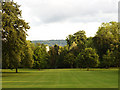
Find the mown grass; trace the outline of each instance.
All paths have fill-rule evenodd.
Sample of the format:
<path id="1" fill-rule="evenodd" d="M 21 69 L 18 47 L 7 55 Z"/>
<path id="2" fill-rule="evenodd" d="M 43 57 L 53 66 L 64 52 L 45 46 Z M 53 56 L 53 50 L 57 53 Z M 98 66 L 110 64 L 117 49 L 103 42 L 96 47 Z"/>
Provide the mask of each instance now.
<path id="1" fill-rule="evenodd" d="M 118 88 L 118 69 L 91 69 L 91 71 L 86 71 L 86 69 L 52 69 L 43 69 L 39 71 L 38 69 L 19 69 L 19 73 L 15 73 L 15 70 L 3 69 L 2 72 L 2 87 L 5 88 Z"/>

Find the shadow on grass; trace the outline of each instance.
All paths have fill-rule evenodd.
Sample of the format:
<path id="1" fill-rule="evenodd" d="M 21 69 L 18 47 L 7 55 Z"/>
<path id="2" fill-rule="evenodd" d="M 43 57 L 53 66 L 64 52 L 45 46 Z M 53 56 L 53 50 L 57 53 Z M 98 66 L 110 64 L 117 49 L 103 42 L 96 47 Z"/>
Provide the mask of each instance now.
<path id="1" fill-rule="evenodd" d="M 31 72 L 17 72 L 19 73 L 13 72 L 2 72 L 2 77 L 9 77 L 17 75 L 26 74 Z"/>
<path id="2" fill-rule="evenodd" d="M 19 73 L 13 72 L 2 72 L 4 75 L 4 73 L 8 73 L 11 74 L 9 73 L 14 74 L 25 73 L 31 73 L 29 72 L 17 72 Z"/>

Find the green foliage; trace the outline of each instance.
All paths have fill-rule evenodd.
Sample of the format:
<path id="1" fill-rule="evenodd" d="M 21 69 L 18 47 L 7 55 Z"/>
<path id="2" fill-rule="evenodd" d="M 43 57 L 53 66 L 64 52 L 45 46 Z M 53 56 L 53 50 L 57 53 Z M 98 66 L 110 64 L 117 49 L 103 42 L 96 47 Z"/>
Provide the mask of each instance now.
<path id="1" fill-rule="evenodd" d="M 77 32 L 72 35 L 69 35 L 66 39 L 67 43 L 69 47 L 69 51 L 75 55 L 76 57 L 84 48 L 85 50 L 86 45 L 85 45 L 87 37 L 86 38 L 85 31 L 83 30 L 81 30 Z"/>
<path id="2" fill-rule="evenodd" d="M 57 64 L 59 59 L 60 52 L 59 54 L 59 46 L 57 45 L 53 45 L 55 46 L 50 47 L 49 54 L 50 55 L 49 59 L 50 67 L 53 68 L 57 68 Z"/>
<path id="3" fill-rule="evenodd" d="M 95 49 L 89 48 L 84 48 L 86 49 L 79 53 L 79 54 L 76 59 L 79 66 L 80 67 L 85 67 L 89 68 L 92 67 L 97 67 L 99 63 L 99 56 L 96 54 Z"/>
<path id="4" fill-rule="evenodd" d="M 84 30 L 82 30 L 77 32 L 73 35 L 74 37 L 74 41 L 78 44 L 82 41 L 84 43 L 85 43 L 87 38 L 85 34 L 86 34 Z"/>
<path id="5" fill-rule="evenodd" d="M 57 64 L 57 67 L 60 68 L 65 68 L 70 66 L 64 62 L 65 56 L 67 55 L 68 51 L 68 46 L 67 45 L 63 47 L 59 47 L 59 54 L 60 52 L 59 57 Z"/>
<path id="6" fill-rule="evenodd" d="M 48 54 L 46 50 L 46 45 L 42 44 L 39 45 L 35 47 L 37 48 L 35 48 L 33 58 L 34 56 L 34 61 L 33 68 L 40 68 L 38 69 L 43 68 L 47 68 L 47 65 L 48 61 L 47 63 L 48 58 Z"/>
<path id="7" fill-rule="evenodd" d="M 100 57 L 101 60 L 102 58 L 102 57 L 106 52 L 108 49 L 111 49 L 111 45 L 113 45 L 118 42 L 118 36 L 119 38 L 118 33 L 118 23 L 114 22 L 109 22 L 111 23 L 102 23 L 102 24 L 99 28 L 97 32 L 95 37 L 93 38 L 94 46 L 95 46 Z"/>
<path id="8" fill-rule="evenodd" d="M 116 67 L 120 67 L 120 51 L 116 50 L 114 52 L 113 50 L 112 57 L 113 61 L 114 61 L 112 65 Z"/>
<path id="9" fill-rule="evenodd" d="M 87 38 L 85 34 L 86 34 L 84 30 L 81 30 L 77 32 L 72 35 L 68 35 L 65 42 L 65 40 L 52 40 L 42 41 L 40 40 L 36 41 L 32 41 L 33 43 L 29 42 L 31 41 L 26 41 L 27 31 L 31 27 L 22 19 L 21 10 L 19 10 L 20 5 L 16 3 L 12 2 L 3 2 L 2 5 L 2 28 L 3 26 L 2 33 L 2 62 L 3 68 L 16 68 L 16 69 L 20 67 L 29 68 L 33 67 L 34 68 L 56 68 L 77 67 L 85 67 L 89 68 L 92 67 L 96 67 L 99 65 L 99 67 L 118 67 L 120 64 L 120 32 L 119 23 L 115 22 L 103 23 L 102 24 L 99 28 L 95 36 Z M 49 44 L 47 45 L 51 46 L 49 51 L 46 51 L 46 46 L 48 46 L 44 44 Z M 99 64 L 99 60 L 100 60 L 100 64 Z"/>
<path id="10" fill-rule="evenodd" d="M 66 39 L 68 45 L 71 46 L 74 40 L 74 39 L 73 35 L 69 35 Z"/>
<path id="11" fill-rule="evenodd" d="M 93 37 L 89 37 L 88 39 L 87 37 L 86 43 L 86 47 L 89 48 L 95 48 L 93 42 Z"/>
<path id="12" fill-rule="evenodd" d="M 24 48 L 21 58 L 22 56 L 21 65 L 22 67 L 29 68 L 29 67 L 32 68 L 33 66 L 34 61 L 33 58 L 33 51 L 31 47 L 31 42 L 30 41 L 26 41 L 26 43 L 24 47 Z"/>
<path id="13" fill-rule="evenodd" d="M 81 45 L 85 43 L 87 38 L 85 34 L 85 32 L 86 31 L 83 30 L 79 31 L 73 34 L 74 35 L 69 35 L 66 39 L 67 43 L 69 46 L 70 47 L 74 42 L 78 45 L 80 46 Z M 83 48 L 83 47 L 82 46 L 82 48 Z"/>
<path id="14" fill-rule="evenodd" d="M 103 55 L 103 63 L 102 61 L 103 67 L 104 65 L 107 69 L 108 68 L 112 65 L 113 61 L 114 56 L 113 58 L 112 55 L 113 52 L 109 52 L 111 51 L 109 49 L 105 55 Z"/>
<path id="15" fill-rule="evenodd" d="M 2 28 L 3 26 L 2 35 L 2 42 L 3 44 L 2 46 L 3 50 L 2 48 L 3 55 L 2 53 L 3 60 L 3 64 L 4 68 L 9 68 L 7 67 L 14 68 L 18 68 L 20 66 L 21 58 L 21 54 L 24 48 L 22 47 L 25 45 L 26 39 L 26 34 L 27 36 L 26 31 L 30 28 L 28 24 L 28 23 L 25 22 L 21 17 L 21 11 L 19 9 L 20 6 L 13 2 L 3 2 L 2 5 Z"/>
<path id="16" fill-rule="evenodd" d="M 68 53 L 64 58 L 64 62 L 70 65 L 71 68 L 73 68 L 73 64 L 75 63 L 75 55 L 72 53 Z"/>

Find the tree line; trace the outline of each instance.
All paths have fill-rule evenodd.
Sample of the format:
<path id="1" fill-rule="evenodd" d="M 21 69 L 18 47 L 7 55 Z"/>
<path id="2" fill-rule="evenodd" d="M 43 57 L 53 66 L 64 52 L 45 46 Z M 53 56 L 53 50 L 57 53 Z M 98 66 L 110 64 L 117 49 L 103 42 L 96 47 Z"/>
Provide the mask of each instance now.
<path id="1" fill-rule="evenodd" d="M 48 52 L 46 48 L 47 46 L 48 45 L 37 43 L 35 44 L 30 41 L 26 40 L 27 32 L 30 28 L 29 24 L 25 22 L 26 21 L 22 19 L 21 10 L 18 10 L 20 6 L 16 3 L 12 2 L 3 2 L 2 5 L 2 28 L 3 26 L 2 35 L 2 67 L 5 68 L 16 69 L 16 73 L 19 67 L 20 68 L 33 68 L 37 69 L 54 68 L 87 68 L 88 71 L 90 67 L 91 68 L 95 67 L 104 68 L 115 67 L 119 67 L 120 63 L 120 38 L 119 23 L 117 22 L 102 23 L 95 35 L 94 37 L 86 37 L 86 34 L 84 30 L 81 30 L 77 32 L 72 35 L 68 35 L 66 38 L 67 45 L 63 46 L 58 46 L 56 43 L 54 46 L 50 46 Z"/>

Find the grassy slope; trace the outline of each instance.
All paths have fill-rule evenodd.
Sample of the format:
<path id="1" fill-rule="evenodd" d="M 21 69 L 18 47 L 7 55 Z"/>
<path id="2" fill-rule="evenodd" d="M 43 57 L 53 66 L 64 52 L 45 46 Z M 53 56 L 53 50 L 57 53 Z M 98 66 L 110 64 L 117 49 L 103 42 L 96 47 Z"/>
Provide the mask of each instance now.
<path id="1" fill-rule="evenodd" d="M 118 86 L 118 71 L 116 70 L 102 70 L 88 71 L 76 69 L 49 69 L 38 71 L 40 70 L 32 69 L 21 69 L 20 68 L 19 73 L 15 73 L 14 74 L 15 70 L 3 70 L 3 88 L 117 88 Z"/>

